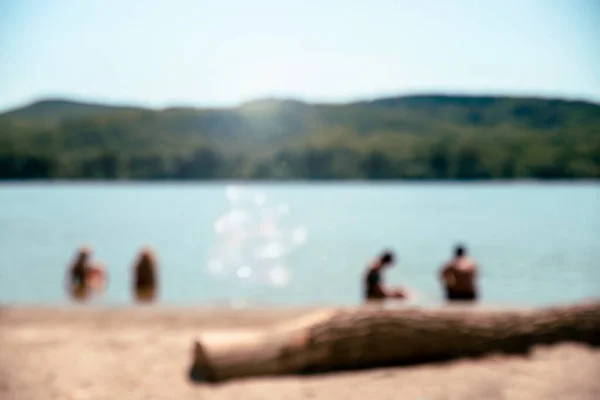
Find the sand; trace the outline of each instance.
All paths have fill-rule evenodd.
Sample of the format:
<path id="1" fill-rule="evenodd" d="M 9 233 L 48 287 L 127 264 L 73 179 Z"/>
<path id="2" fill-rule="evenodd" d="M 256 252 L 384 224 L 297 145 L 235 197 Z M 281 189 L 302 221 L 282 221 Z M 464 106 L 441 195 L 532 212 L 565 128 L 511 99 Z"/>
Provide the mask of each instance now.
<path id="1" fill-rule="evenodd" d="M 537 348 L 528 356 L 508 356 L 494 355 L 475 360 L 465 360 L 400 368 L 390 368 L 300 377 L 292 376 L 233 381 L 217 385 L 190 383 L 187 378 L 187 371 L 191 358 L 191 340 L 199 334 L 244 333 L 305 314 L 308 309 L 266 309 L 260 310 L 132 308 L 115 309 L 71 308 L 6 308 L 0 308 L 0 400 L 87 399 L 192 399 L 196 400 L 255 399 L 408 399 L 412 400 L 455 399 L 600 399 L 600 350 L 577 344 L 562 344 L 558 346 Z"/>

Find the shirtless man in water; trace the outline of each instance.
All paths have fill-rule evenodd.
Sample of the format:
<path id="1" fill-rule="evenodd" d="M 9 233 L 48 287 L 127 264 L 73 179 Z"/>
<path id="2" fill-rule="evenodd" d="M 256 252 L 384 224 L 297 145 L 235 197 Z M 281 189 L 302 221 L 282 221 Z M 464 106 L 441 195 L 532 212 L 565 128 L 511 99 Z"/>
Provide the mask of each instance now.
<path id="1" fill-rule="evenodd" d="M 441 279 L 446 291 L 447 300 L 472 301 L 477 300 L 477 292 L 476 281 L 478 268 L 474 261 L 468 257 L 465 247 L 458 245 L 455 250 L 455 257 L 441 268 Z"/>
<path id="2" fill-rule="evenodd" d="M 393 253 L 389 252 L 385 252 L 368 267 L 365 277 L 365 296 L 367 300 L 382 300 L 386 298 L 393 298 L 404 299 L 408 297 L 408 294 L 403 289 L 394 289 L 386 288 L 383 284 L 381 276 L 382 271 L 386 268 L 392 267 L 395 262 L 395 257 Z"/>

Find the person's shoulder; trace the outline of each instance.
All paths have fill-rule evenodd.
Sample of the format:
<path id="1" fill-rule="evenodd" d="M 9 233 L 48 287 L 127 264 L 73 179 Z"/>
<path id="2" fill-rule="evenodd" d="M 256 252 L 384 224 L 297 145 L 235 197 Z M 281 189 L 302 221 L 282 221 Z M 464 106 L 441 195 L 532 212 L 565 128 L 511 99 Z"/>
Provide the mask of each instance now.
<path id="1" fill-rule="evenodd" d="M 467 269 L 476 270 L 477 268 L 477 263 L 474 259 L 470 258 L 466 259 L 463 265 L 465 266 L 463 268 Z"/>

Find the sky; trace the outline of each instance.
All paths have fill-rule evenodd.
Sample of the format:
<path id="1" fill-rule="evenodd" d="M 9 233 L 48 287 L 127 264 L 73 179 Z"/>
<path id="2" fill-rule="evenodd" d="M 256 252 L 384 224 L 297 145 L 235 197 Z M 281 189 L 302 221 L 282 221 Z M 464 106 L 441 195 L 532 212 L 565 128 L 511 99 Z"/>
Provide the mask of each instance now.
<path id="1" fill-rule="evenodd" d="M 517 95 L 587 99 L 600 103 L 600 0 L 410 0 L 219 0 L 0 0 L 0 111 L 45 98 L 63 98 L 153 107 L 180 106 L 228 106 L 259 98 L 273 97 L 325 102 L 341 102 L 387 96 L 427 93 Z"/>

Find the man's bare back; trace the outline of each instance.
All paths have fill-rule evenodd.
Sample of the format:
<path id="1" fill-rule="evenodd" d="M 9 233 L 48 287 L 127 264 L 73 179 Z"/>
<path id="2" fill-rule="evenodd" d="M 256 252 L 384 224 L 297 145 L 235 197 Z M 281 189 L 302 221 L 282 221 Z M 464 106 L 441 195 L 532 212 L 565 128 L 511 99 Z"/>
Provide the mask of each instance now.
<path id="1" fill-rule="evenodd" d="M 456 250 L 455 258 L 446 264 L 442 269 L 441 278 L 446 290 L 446 296 L 448 300 L 475 300 L 477 297 L 477 290 L 476 281 L 478 269 L 476 263 L 466 255 L 466 250 L 459 246 Z"/>

